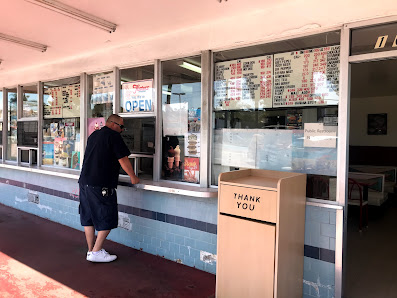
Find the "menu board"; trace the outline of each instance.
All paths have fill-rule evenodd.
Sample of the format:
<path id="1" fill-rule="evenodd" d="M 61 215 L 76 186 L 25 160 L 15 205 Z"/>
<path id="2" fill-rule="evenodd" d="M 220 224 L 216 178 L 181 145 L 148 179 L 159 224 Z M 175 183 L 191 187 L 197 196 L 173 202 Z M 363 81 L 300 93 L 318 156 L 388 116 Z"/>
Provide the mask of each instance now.
<path id="1" fill-rule="evenodd" d="M 75 84 L 71 85 L 50 88 L 46 89 L 44 93 L 44 119 L 59 118 L 65 118 L 80 117 L 80 84 Z"/>
<path id="2" fill-rule="evenodd" d="M 276 54 L 274 56 L 274 86 L 273 107 L 299 106 L 318 105 L 334 105 L 338 104 L 339 96 L 339 65 L 340 45 L 312 49 Z"/>
<path id="3" fill-rule="evenodd" d="M 272 106 L 272 91 L 273 69 L 273 55 L 265 56 L 220 62 L 215 64 L 214 105 L 214 110 L 259 109 L 267 108 Z"/>

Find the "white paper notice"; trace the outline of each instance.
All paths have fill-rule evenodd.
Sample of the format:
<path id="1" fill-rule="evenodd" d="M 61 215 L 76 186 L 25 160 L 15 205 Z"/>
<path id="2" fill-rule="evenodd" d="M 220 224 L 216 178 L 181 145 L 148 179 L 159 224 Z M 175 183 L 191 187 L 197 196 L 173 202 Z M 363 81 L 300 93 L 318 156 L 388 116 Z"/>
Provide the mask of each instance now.
<path id="1" fill-rule="evenodd" d="M 175 136 L 184 135 L 188 133 L 188 102 L 184 103 L 180 103 L 168 104 L 163 105 L 163 130 L 164 136 Z"/>
<path id="2" fill-rule="evenodd" d="M 114 73 L 112 72 L 113 73 L 95 75 L 92 77 L 93 81 L 93 93 L 91 97 L 91 104 L 111 103 L 113 102 L 114 88 L 113 84 L 114 80 Z"/>
<path id="3" fill-rule="evenodd" d="M 256 154 L 256 137 L 257 129 L 223 129 L 219 131 L 215 129 L 214 142 L 214 162 L 226 166 L 249 168 L 255 168 Z"/>
<path id="4" fill-rule="evenodd" d="M 324 126 L 323 123 L 304 123 L 304 147 L 313 147 L 332 148 L 336 148 L 337 130 L 338 126 Z"/>

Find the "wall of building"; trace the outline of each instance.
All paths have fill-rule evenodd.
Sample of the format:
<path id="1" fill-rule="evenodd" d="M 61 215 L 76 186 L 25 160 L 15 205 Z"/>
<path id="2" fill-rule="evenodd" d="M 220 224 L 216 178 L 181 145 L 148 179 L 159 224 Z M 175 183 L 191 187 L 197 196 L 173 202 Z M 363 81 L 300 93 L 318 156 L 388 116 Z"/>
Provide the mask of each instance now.
<path id="1" fill-rule="evenodd" d="M 216 270 L 217 222 L 217 199 L 199 198 L 149 191 L 138 190 L 130 187 L 118 186 L 119 215 L 119 227 L 111 232 L 109 236 L 110 240 L 189 266 L 215 274 Z M 35 173 L 26 171 L 2 168 L 0 172 L 0 203 L 51 220 L 78 230 L 83 231 L 79 221 L 78 206 L 78 191 L 77 176 L 75 179 Z M 335 282 L 335 228 L 336 214 L 335 210 L 307 205 L 306 210 L 305 237 L 304 276 L 303 283 L 304 297 L 333 297 Z M 81 240 L 81 245 L 86 246 L 83 234 Z M 37 195 L 39 200 L 35 203 L 33 195 Z"/>
<path id="2" fill-rule="evenodd" d="M 118 186 L 119 215 L 119 227 L 111 232 L 108 239 L 149 253 L 215 274 L 216 268 L 216 263 L 213 255 L 216 255 L 217 199 L 198 198 L 148 191 L 139 190 L 130 187 Z M 0 172 L 0 203 L 68 226 L 83 231 L 80 222 L 78 210 L 78 187 L 77 178 L 73 179 L 2 168 Z M 32 202 L 34 194 L 38 196 L 38 201 Z M 86 246 L 83 234 L 81 246 Z"/>
<path id="3" fill-rule="evenodd" d="M 351 98 L 350 115 L 350 146 L 372 146 L 397 147 L 397 96 L 385 96 L 381 97 L 359 98 Z M 367 135 L 367 124 L 368 114 L 379 114 L 381 113 L 387 113 L 387 135 Z"/>

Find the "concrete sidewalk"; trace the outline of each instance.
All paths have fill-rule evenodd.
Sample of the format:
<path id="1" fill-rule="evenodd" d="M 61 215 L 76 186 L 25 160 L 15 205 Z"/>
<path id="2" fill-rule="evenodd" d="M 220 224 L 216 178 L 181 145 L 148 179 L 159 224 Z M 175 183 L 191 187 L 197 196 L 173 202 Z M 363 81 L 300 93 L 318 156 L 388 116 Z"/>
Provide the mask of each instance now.
<path id="1" fill-rule="evenodd" d="M 104 247 L 108 251 L 117 255 L 118 259 L 111 263 L 92 263 L 85 260 L 86 248 L 84 233 L 76 230 L 21 211 L 0 204 L 0 297 L 172 297 L 215 297 L 215 276 L 211 274 L 127 247 L 110 241 L 106 241 Z"/>

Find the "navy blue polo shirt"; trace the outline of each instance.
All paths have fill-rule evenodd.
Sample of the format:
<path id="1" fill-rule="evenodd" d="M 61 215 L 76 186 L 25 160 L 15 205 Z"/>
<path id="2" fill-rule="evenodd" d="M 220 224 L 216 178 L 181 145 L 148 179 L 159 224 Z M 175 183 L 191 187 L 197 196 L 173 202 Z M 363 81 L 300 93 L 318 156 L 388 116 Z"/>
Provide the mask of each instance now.
<path id="1" fill-rule="evenodd" d="M 118 160 L 126 156 L 130 155 L 130 152 L 119 133 L 105 126 L 99 130 L 95 131 L 89 136 L 86 147 L 82 169 L 79 180 L 79 183 L 85 185 L 106 187 L 113 188 L 117 188 L 120 165 Z"/>

